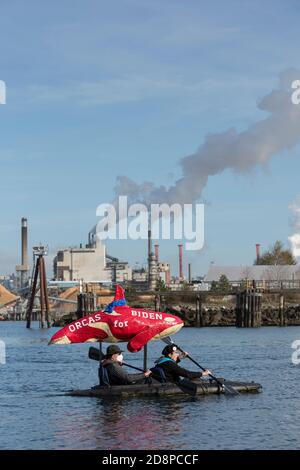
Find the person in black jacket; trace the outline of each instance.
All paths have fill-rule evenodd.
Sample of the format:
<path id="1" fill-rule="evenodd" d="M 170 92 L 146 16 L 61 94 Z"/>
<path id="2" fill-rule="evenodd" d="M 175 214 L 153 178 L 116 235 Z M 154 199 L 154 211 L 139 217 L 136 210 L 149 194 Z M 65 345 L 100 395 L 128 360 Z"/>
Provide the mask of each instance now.
<path id="1" fill-rule="evenodd" d="M 109 385 L 130 385 L 143 382 L 145 378 L 151 374 L 150 370 L 140 374 L 129 374 L 123 370 L 122 366 L 123 358 L 122 350 L 116 344 L 108 346 L 105 358 L 101 363 L 101 367 L 105 368 L 107 372 L 109 381 Z"/>
<path id="2" fill-rule="evenodd" d="M 175 344 L 165 346 L 162 352 L 162 357 L 156 361 L 156 367 L 163 369 L 165 375 L 167 380 L 173 382 L 178 382 L 182 376 L 183 378 L 194 379 L 207 376 L 212 373 L 208 370 L 202 372 L 190 371 L 178 365 L 180 358 L 186 357 L 189 353 L 183 353 L 179 350 Z"/>

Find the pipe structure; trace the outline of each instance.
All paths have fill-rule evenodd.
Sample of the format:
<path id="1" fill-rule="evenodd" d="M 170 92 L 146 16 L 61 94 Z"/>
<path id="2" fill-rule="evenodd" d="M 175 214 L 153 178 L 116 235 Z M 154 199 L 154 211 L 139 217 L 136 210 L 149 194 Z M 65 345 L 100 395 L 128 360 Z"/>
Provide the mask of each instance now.
<path id="1" fill-rule="evenodd" d="M 155 251 L 155 257 L 157 262 L 159 262 L 159 245 L 157 244 L 154 245 Z"/>
<path id="2" fill-rule="evenodd" d="M 184 277 L 183 276 L 183 245 L 181 244 L 178 245 L 179 251 L 179 277 L 180 281 L 182 281 Z"/>
<path id="3" fill-rule="evenodd" d="M 16 267 L 16 271 L 19 273 L 20 279 L 19 287 L 25 287 L 27 282 L 28 276 L 29 267 L 28 264 L 28 235 L 27 222 L 27 218 L 23 217 L 21 220 L 21 264 L 17 266 Z"/>
<path id="4" fill-rule="evenodd" d="M 192 266 L 190 262 L 188 265 L 188 276 L 189 284 L 193 283 L 192 282 Z"/>
<path id="5" fill-rule="evenodd" d="M 148 258 L 149 260 L 152 250 L 152 240 L 151 229 L 149 229 L 148 232 Z"/>
<path id="6" fill-rule="evenodd" d="M 260 256 L 260 246 L 261 246 L 260 244 L 256 244 L 256 260 L 257 264 L 259 264 Z"/>
<path id="7" fill-rule="evenodd" d="M 21 223 L 21 242 L 22 246 L 21 247 L 21 263 L 24 267 L 24 265 L 28 265 L 28 239 L 27 224 L 27 220 L 26 218 L 22 218 Z"/>

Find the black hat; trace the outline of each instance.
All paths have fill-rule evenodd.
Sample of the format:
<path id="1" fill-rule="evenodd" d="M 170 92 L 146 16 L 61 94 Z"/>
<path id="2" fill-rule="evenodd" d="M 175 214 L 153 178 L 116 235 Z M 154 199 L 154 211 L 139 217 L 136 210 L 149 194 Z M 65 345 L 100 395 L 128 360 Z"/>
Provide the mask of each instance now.
<path id="1" fill-rule="evenodd" d="M 119 347 L 120 346 L 115 345 L 111 345 L 107 347 L 106 354 L 107 358 L 108 356 L 112 356 L 114 354 L 119 354 L 123 352 Z"/>
<path id="2" fill-rule="evenodd" d="M 176 352 L 180 353 L 180 351 L 177 346 L 176 344 L 171 344 L 169 345 L 168 345 L 163 349 L 162 354 L 167 357 L 170 353 L 171 354 L 176 351 Z"/>

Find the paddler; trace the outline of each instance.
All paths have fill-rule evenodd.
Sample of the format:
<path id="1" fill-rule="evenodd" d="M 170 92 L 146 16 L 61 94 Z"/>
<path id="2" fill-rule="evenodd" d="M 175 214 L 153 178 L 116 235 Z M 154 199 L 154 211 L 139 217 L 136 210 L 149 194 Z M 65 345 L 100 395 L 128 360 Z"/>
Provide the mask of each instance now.
<path id="1" fill-rule="evenodd" d="M 194 371 L 190 371 L 178 365 L 181 359 L 188 356 L 187 352 L 182 353 L 175 344 L 165 346 L 162 352 L 162 356 L 155 363 L 157 367 L 162 369 L 168 382 L 178 382 L 182 376 L 183 378 L 194 379 L 204 377 L 210 375 L 211 373 L 208 369 L 202 372 Z M 156 379 L 155 369 L 154 367 L 153 372 L 154 376 Z"/>
<path id="2" fill-rule="evenodd" d="M 109 345 L 107 349 L 105 358 L 101 362 L 101 367 L 103 367 L 107 373 L 109 382 L 109 385 L 130 385 L 138 383 L 143 383 L 145 378 L 150 376 L 152 372 L 149 370 L 143 373 L 139 374 L 129 374 L 124 371 L 122 367 L 123 359 L 123 351 L 116 345 Z"/>

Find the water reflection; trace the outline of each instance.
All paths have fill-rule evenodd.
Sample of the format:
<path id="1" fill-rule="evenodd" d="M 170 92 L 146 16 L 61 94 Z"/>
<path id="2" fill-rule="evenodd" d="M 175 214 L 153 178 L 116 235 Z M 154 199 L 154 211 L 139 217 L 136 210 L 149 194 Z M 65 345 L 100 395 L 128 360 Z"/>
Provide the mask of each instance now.
<path id="1" fill-rule="evenodd" d="M 169 449 L 173 448 L 174 439 L 178 446 L 183 445 L 178 439 L 183 434 L 182 423 L 190 412 L 186 407 L 194 399 L 188 398 L 171 397 L 170 399 L 165 398 L 127 399 L 104 399 L 88 398 L 89 404 L 92 408 L 87 416 L 84 405 L 82 410 L 77 402 L 72 413 L 65 412 L 59 421 L 55 435 L 56 446 L 72 449 L 77 447 L 80 442 L 80 448 L 97 449 L 156 449 L 160 448 Z"/>
<path id="2" fill-rule="evenodd" d="M 0 336 L 7 344 L 7 364 L 0 367 L 0 449 L 225 449 L 300 448 L 299 428 L 300 424 L 299 369 L 291 363 L 291 343 L 300 336 L 300 328 L 262 328 L 258 330 L 239 330 L 232 328 L 183 329 L 176 336 L 176 341 L 190 351 L 199 363 L 209 366 L 218 376 L 240 380 L 255 380 L 263 384 L 263 393 L 259 395 L 242 395 L 236 398 L 230 398 L 214 396 L 197 398 L 185 397 L 118 399 L 107 400 L 94 398 L 68 397 L 61 394 L 71 388 L 88 388 L 96 383 L 97 377 L 97 362 L 87 360 L 88 345 L 75 345 L 63 347 L 48 347 L 46 344 L 53 331 L 27 330 L 22 322 L 0 322 Z M 153 342 L 149 351 L 150 364 L 161 352 L 161 342 Z M 143 357 L 138 354 L 129 357 L 139 365 Z"/>

